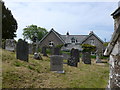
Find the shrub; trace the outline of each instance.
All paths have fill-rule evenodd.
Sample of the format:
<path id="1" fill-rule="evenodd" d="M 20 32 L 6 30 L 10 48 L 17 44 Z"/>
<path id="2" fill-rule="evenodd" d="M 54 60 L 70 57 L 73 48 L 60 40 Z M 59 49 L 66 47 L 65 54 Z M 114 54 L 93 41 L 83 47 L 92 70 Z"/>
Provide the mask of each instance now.
<path id="1" fill-rule="evenodd" d="M 88 44 L 82 44 L 83 52 L 90 51 L 95 51 L 96 50 L 96 46 L 95 46 Z"/>

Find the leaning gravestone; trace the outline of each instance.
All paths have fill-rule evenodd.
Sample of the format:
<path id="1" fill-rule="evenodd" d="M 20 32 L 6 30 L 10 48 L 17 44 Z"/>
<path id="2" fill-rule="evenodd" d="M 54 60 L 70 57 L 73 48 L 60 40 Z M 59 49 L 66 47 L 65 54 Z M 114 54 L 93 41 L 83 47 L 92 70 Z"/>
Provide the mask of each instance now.
<path id="1" fill-rule="evenodd" d="M 91 53 L 89 52 L 82 52 L 82 60 L 84 63 L 85 64 L 91 64 Z"/>
<path id="2" fill-rule="evenodd" d="M 63 56 L 61 55 L 52 55 L 50 58 L 50 70 L 53 71 L 57 71 L 59 73 L 64 73 L 63 68 Z"/>
<path id="3" fill-rule="evenodd" d="M 79 61 L 79 50 L 77 49 L 72 49 L 70 54 L 70 58 L 68 60 L 68 65 L 72 66 L 77 67 L 77 65 Z"/>
<path id="4" fill-rule="evenodd" d="M 21 60 L 29 62 L 28 61 L 28 54 L 29 52 L 28 47 L 28 43 L 21 39 L 19 39 L 17 44 L 16 51 L 16 58 Z"/>
<path id="5" fill-rule="evenodd" d="M 15 45 L 15 40 L 13 39 L 6 39 L 5 48 L 7 50 L 11 51 L 15 51 L 16 43 Z"/>
<path id="6" fill-rule="evenodd" d="M 43 56 L 47 56 L 46 47 L 42 47 L 42 50 Z"/>

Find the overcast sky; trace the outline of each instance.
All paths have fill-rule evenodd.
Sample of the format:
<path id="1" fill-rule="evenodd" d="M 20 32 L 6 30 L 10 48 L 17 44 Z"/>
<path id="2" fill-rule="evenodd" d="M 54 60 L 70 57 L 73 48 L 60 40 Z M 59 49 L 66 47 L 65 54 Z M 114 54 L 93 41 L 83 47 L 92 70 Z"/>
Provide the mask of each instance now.
<path id="1" fill-rule="evenodd" d="M 23 28 L 24 28 L 29 25 L 33 24 L 38 26 L 41 27 L 46 28 L 49 32 L 51 28 L 54 28 L 58 33 L 62 34 L 66 34 L 66 33 L 68 30 L 70 34 L 75 35 L 88 35 L 90 31 L 95 31 L 93 32 L 97 35 L 104 41 L 105 38 L 109 41 L 114 30 L 113 17 L 112 19 L 111 13 L 115 11 L 116 10 L 118 6 L 117 2 L 47 2 L 31 1 L 27 0 L 27 2 L 24 2 L 24 0 L 20 1 L 21 0 L 17 1 L 11 0 L 12 1 L 6 0 L 2 0 L 5 1 L 6 8 L 7 6 L 11 11 L 18 23 L 18 28 L 16 34 L 17 34 L 17 38 L 14 39 L 18 40 L 19 38 L 23 38 L 22 34 L 23 32 Z"/>

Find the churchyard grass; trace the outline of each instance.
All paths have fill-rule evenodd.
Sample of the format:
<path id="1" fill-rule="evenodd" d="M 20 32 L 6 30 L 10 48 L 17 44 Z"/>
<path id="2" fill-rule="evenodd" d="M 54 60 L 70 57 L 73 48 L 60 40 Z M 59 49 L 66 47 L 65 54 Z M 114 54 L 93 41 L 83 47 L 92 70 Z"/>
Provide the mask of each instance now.
<path id="1" fill-rule="evenodd" d="M 16 59 L 15 54 L 15 52 L 11 52 L 4 50 L 2 50 L 2 76 L 3 78 L 2 83 L 2 87 L 5 88 L 106 88 L 107 84 L 109 71 L 109 67 L 108 64 L 96 64 L 94 60 L 92 58 L 92 64 L 90 65 L 83 64 L 80 59 L 80 63 L 78 63 L 78 68 L 69 66 L 66 64 L 63 65 L 63 68 L 65 72 L 64 74 L 60 74 L 56 73 L 50 71 L 50 61 L 49 56 L 47 57 L 43 57 L 42 55 L 43 60 L 37 60 L 33 59 L 33 55 L 29 55 L 29 61 L 27 62 L 21 61 Z"/>

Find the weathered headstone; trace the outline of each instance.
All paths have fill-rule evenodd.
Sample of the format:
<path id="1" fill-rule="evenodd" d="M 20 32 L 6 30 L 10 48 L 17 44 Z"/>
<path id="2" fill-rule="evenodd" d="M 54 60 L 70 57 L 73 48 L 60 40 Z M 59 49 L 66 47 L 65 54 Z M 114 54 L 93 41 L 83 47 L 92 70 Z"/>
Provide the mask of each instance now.
<path id="1" fill-rule="evenodd" d="M 50 58 L 50 70 L 53 71 L 58 71 L 59 73 L 59 71 L 63 72 L 63 56 L 61 55 L 52 55 Z"/>
<path id="2" fill-rule="evenodd" d="M 11 51 L 15 51 L 16 43 L 15 45 L 15 40 L 13 39 L 6 39 L 5 48 L 7 50 Z"/>
<path id="3" fill-rule="evenodd" d="M 91 64 L 91 53 L 89 52 L 82 52 L 82 60 L 84 63 L 85 64 Z"/>
<path id="4" fill-rule="evenodd" d="M 42 50 L 43 56 L 47 56 L 46 47 L 42 47 Z"/>
<path id="5" fill-rule="evenodd" d="M 78 62 L 77 61 L 74 57 L 70 57 L 68 60 L 68 65 L 72 66 L 77 67 Z"/>
<path id="6" fill-rule="evenodd" d="M 77 67 L 77 65 L 79 61 L 79 50 L 77 49 L 72 49 L 70 54 L 70 58 L 68 60 L 68 65 Z"/>
<path id="7" fill-rule="evenodd" d="M 29 62 L 28 61 L 28 54 L 29 52 L 28 47 L 28 43 L 21 39 L 19 39 L 17 44 L 16 51 L 16 58 L 21 60 Z"/>
<path id="8" fill-rule="evenodd" d="M 34 53 L 34 59 L 41 60 L 42 60 L 42 58 L 40 54 L 41 53 Z"/>
<path id="9" fill-rule="evenodd" d="M 72 49 L 71 52 L 71 56 L 75 58 L 78 62 L 80 62 L 79 57 L 80 57 L 79 52 L 79 50 L 77 49 Z"/>

